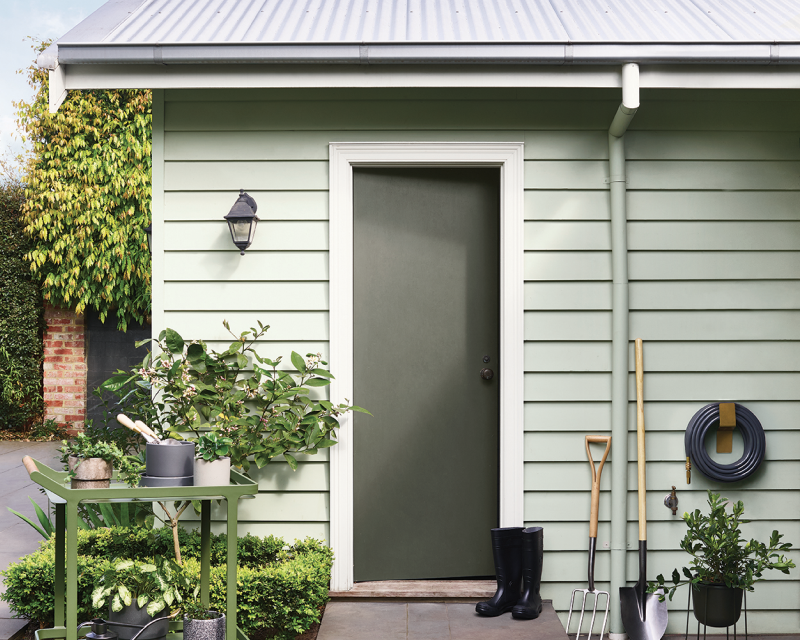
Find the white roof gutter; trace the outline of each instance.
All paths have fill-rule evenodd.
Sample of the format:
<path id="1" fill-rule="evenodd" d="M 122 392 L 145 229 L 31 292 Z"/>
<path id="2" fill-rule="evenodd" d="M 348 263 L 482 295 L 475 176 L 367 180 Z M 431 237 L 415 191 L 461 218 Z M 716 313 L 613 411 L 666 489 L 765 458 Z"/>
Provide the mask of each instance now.
<path id="1" fill-rule="evenodd" d="M 227 64 L 408 64 L 567 65 L 618 65 L 632 62 L 649 65 L 687 64 L 752 65 L 800 64 L 800 43 L 741 42 L 717 43 L 421 43 L 233 43 L 216 44 L 168 43 L 144 44 L 73 43 L 63 42 L 50 47 L 38 57 L 38 67 L 53 70 L 60 64 L 149 64 L 182 65 L 222 63 Z"/>

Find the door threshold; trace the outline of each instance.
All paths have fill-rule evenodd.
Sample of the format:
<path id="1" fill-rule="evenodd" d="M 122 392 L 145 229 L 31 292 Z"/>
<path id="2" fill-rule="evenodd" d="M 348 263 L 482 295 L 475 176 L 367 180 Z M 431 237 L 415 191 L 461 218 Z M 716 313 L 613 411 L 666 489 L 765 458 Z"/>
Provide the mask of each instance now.
<path id="1" fill-rule="evenodd" d="M 385 602 L 390 601 L 437 602 L 460 602 L 471 603 L 492 598 L 497 588 L 496 580 L 388 580 L 384 581 L 356 582 L 351 590 L 345 591 L 329 591 L 331 601 Z"/>

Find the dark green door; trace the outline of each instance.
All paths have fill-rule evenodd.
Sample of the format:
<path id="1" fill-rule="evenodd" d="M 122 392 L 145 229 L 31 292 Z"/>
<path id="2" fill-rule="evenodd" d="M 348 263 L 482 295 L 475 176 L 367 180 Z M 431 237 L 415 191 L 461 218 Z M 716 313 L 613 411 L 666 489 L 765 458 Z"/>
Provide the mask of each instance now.
<path id="1" fill-rule="evenodd" d="M 498 526 L 499 310 L 499 170 L 482 168 L 366 168 L 354 170 L 354 396 L 356 403 L 369 409 L 375 417 L 356 414 L 354 428 L 354 580 L 425 579 L 494 575 L 488 529 Z M 495 372 L 491 381 L 480 377 L 483 367 Z"/>

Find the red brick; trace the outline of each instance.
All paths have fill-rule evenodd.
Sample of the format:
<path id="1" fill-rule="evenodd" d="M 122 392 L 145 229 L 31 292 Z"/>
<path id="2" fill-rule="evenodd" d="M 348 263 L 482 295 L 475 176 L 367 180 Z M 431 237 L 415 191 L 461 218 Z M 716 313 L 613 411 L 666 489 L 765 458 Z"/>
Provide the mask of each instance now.
<path id="1" fill-rule="evenodd" d="M 53 399 L 54 400 L 49 400 L 48 401 L 46 397 L 48 408 L 58 408 L 62 407 L 62 401 Z"/>

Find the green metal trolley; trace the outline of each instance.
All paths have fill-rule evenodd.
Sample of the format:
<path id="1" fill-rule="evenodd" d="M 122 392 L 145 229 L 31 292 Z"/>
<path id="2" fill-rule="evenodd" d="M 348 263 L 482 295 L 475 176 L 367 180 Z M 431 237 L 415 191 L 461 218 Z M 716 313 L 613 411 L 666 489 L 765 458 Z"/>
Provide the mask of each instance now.
<path id="1" fill-rule="evenodd" d="M 236 624 L 237 608 L 237 543 L 238 499 L 256 494 L 258 490 L 257 483 L 234 470 L 230 471 L 230 483 L 226 486 L 143 487 L 131 488 L 120 482 L 112 481 L 109 488 L 88 488 L 72 489 L 68 473 L 57 471 L 25 455 L 23 462 L 32 480 L 44 488 L 49 499 L 55 506 L 55 606 L 54 627 L 37 631 L 36 640 L 78 640 L 77 601 L 77 553 L 78 507 L 80 503 L 146 502 L 188 500 L 201 500 L 201 563 L 200 594 L 202 604 L 209 605 L 211 501 L 215 499 L 225 499 L 227 504 L 227 559 L 226 638 L 230 640 L 249 640 Z M 180 622 L 171 622 L 169 640 L 179 640 L 182 636 Z"/>

